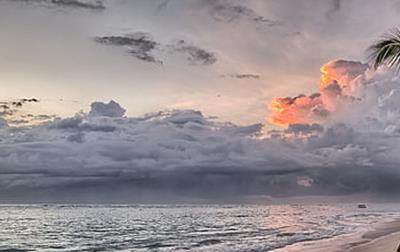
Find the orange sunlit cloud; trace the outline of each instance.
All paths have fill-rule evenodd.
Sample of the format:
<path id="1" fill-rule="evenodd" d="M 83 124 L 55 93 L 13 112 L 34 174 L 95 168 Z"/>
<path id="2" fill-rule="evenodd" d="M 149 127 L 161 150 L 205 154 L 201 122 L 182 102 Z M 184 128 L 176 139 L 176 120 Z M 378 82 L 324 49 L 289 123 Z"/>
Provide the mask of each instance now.
<path id="1" fill-rule="evenodd" d="M 300 95 L 295 97 L 277 97 L 273 99 L 270 106 L 271 114 L 267 121 L 273 124 L 283 126 L 294 124 L 319 123 L 324 120 L 331 113 L 338 110 L 343 100 L 349 100 L 345 98 L 356 96 L 357 92 L 360 87 L 358 78 L 362 78 L 363 73 L 368 69 L 368 65 L 357 62 L 340 60 L 336 61 L 332 61 L 322 66 L 320 70 L 322 74 L 319 83 L 319 92 L 308 96 L 304 95 Z"/>

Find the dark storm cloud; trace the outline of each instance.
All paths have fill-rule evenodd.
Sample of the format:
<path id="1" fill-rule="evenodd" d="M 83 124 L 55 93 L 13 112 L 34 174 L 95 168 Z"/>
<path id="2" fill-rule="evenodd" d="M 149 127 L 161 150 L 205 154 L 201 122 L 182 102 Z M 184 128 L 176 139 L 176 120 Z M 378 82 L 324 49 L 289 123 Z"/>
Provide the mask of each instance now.
<path id="1" fill-rule="evenodd" d="M 199 47 L 191 44 L 184 40 L 180 40 L 175 44 L 171 46 L 172 50 L 186 55 L 186 59 L 190 62 L 194 64 L 206 65 L 210 65 L 214 64 L 217 60 L 215 54 Z"/>
<path id="2" fill-rule="evenodd" d="M 125 110 L 117 103 L 112 101 L 108 103 L 94 102 L 88 114 L 80 113 L 73 117 L 61 119 L 27 128 L 9 127 L 4 119 L 0 131 L 0 191 L 16 197 L 25 197 L 27 192 L 40 194 L 44 191 L 54 195 L 67 195 L 77 200 L 82 193 L 88 193 L 92 199 L 114 192 L 121 196 L 121 200 L 139 200 L 144 195 L 162 198 L 165 193 L 179 197 L 222 198 L 229 197 L 245 197 L 251 195 L 289 196 L 300 195 L 340 195 L 364 193 L 395 194 L 400 191 L 399 181 L 400 173 L 397 168 L 400 161 L 397 152 L 400 147 L 397 140 L 400 133 L 396 129 L 380 131 L 380 126 L 368 125 L 377 129 L 373 134 L 356 125 L 340 123 L 328 126 L 301 124 L 291 125 L 285 130 L 279 131 L 272 137 L 262 137 L 262 124 L 240 126 L 229 123 L 221 123 L 204 116 L 200 111 L 186 110 L 165 111 L 138 117 L 124 117 Z M 387 109 L 385 104 L 398 101 L 397 96 L 381 102 L 379 109 Z"/>
<path id="3" fill-rule="evenodd" d="M 153 63 L 163 63 L 150 54 L 160 45 L 150 37 L 147 33 L 138 32 L 125 36 L 104 36 L 95 38 L 95 41 L 102 44 L 115 46 L 127 48 L 128 52 L 133 56 L 140 60 Z"/>

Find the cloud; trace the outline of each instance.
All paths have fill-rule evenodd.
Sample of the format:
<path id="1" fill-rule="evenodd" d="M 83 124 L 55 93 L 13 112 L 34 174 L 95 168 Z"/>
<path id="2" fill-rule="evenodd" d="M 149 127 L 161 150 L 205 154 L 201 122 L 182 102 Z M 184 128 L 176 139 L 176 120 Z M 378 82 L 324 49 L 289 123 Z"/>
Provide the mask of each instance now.
<path id="1" fill-rule="evenodd" d="M 90 114 L 79 114 L 71 118 L 57 119 L 52 122 L 29 128 L 8 128 L 0 132 L 2 136 L 10 136 L 9 132 L 13 131 L 12 137 L 1 141 L 0 149 L 4 150 L 0 158 L 0 173 L 4 176 L 0 183 L 0 187 L 12 193 L 21 190 L 49 190 L 56 191 L 70 188 L 81 189 L 93 182 L 105 191 L 111 182 L 133 188 L 137 187 L 142 190 L 153 190 L 152 183 L 160 183 L 175 190 L 173 185 L 180 176 L 184 183 L 201 176 L 207 182 L 207 176 L 223 176 L 229 178 L 231 173 L 237 176 L 245 172 L 239 168 L 241 162 L 248 163 L 246 156 L 241 159 L 240 154 L 249 151 L 243 148 L 247 141 L 255 141 L 250 138 L 260 132 L 261 125 L 241 127 L 230 124 L 221 124 L 213 122 L 197 111 L 167 111 L 136 118 L 103 116 L 105 110 L 107 116 L 111 105 L 104 104 L 108 109 L 100 108 L 101 113 L 92 113 L 99 110 L 99 103 L 95 103 Z M 285 171 L 258 171 L 255 164 L 261 161 L 256 161 L 249 169 L 256 174 L 280 174 L 293 173 L 292 169 Z M 202 186 L 197 184 L 197 190 Z"/>
<path id="2" fill-rule="evenodd" d="M 2 118 L 0 118 L 0 128 L 8 127 L 8 124 L 6 120 Z"/>
<path id="3" fill-rule="evenodd" d="M 241 126 L 204 116 L 201 112 L 192 110 L 175 110 L 149 114 L 139 117 L 126 117 L 124 108 L 112 100 L 108 103 L 94 102 L 89 113 L 79 113 L 72 117 L 54 120 L 31 127 L 9 127 L 4 119 L 0 128 L 0 197 L 25 200 L 34 199 L 39 195 L 46 195 L 46 199 L 57 201 L 61 194 L 63 199 L 101 201 L 110 199 L 117 201 L 174 200 L 182 198 L 225 199 L 233 198 L 240 199 L 256 195 L 267 195 L 275 197 L 306 195 L 346 195 L 370 193 L 391 197 L 400 193 L 399 146 L 400 129 L 397 124 L 400 119 L 400 102 L 399 80 L 392 77 L 392 73 L 382 69 L 375 73 L 366 70 L 358 78 L 361 89 L 356 100 L 347 99 L 345 109 L 330 111 L 329 117 L 333 119 L 317 124 L 291 124 L 285 129 L 264 133 L 262 124 Z M 343 93 L 355 84 L 352 70 L 362 66 L 355 63 L 331 63 L 329 70 L 343 71 L 347 77 L 338 83 Z M 296 97 L 287 102 L 297 103 L 305 97 Z M 320 99 L 320 95 L 316 96 L 307 99 Z"/>
<path id="4" fill-rule="evenodd" d="M 315 89 L 318 94 L 284 98 L 290 109 L 282 108 L 290 115 L 297 115 L 293 122 L 281 121 L 289 127 L 264 137 L 260 124 L 244 126 L 219 122 L 196 111 L 170 111 L 137 117 L 125 117 L 89 116 L 90 112 L 67 118 L 47 118 L 52 121 L 28 127 L 15 127 L 11 124 L 16 121 L 5 117 L 0 131 L 0 194 L 2 199 L 9 197 L 24 198 L 34 194 L 61 199 L 68 194 L 79 199 L 87 198 L 139 199 L 150 194 L 163 198 L 169 195 L 193 195 L 204 197 L 262 195 L 285 196 L 304 194 L 342 194 L 371 192 L 386 193 L 398 193 L 398 175 L 399 99 L 398 82 L 383 71 L 373 75 L 363 70 L 349 82 L 335 80 Z M 230 91 L 250 98 L 243 103 L 260 102 L 259 90 L 266 90 L 272 95 L 279 85 L 280 93 L 289 87 L 284 85 L 295 82 L 297 87 L 314 82 L 303 76 L 312 76 L 316 65 L 334 55 L 360 56 L 358 49 L 348 45 L 355 41 L 366 43 L 396 18 L 385 4 L 363 4 L 359 0 L 340 10 L 337 15 L 351 11 L 355 14 L 327 21 L 326 14 L 331 1 L 284 1 L 268 2 L 268 8 L 257 8 L 246 2 L 246 7 L 264 15 L 284 21 L 284 29 L 266 35 L 241 24 L 239 20 L 253 23 L 251 16 L 241 15 L 231 21 L 216 21 L 210 17 L 210 7 L 203 7 L 200 12 L 188 11 L 186 1 L 178 6 L 171 4 L 167 9 L 176 15 L 152 16 L 155 6 L 147 1 L 107 1 L 114 8 L 108 8 L 103 15 L 68 15 L 40 10 L 24 10 L 15 15 L 16 8 L 3 5 L 4 33 L 15 32 L 17 36 L 5 37 L 4 44 L 10 50 L 3 51 L 6 80 L 22 69 L 27 69 L 30 78 L 14 79 L 8 87 L 12 97 L 26 86 L 25 79 L 48 84 L 38 91 L 54 90 L 53 97 L 62 90 L 65 98 L 83 100 L 109 96 L 111 89 L 105 83 L 122 83 L 112 89 L 112 94 L 130 105 L 131 114 L 137 114 L 148 109 L 155 90 L 163 95 L 166 83 L 174 97 L 200 92 L 199 87 L 212 92 L 215 99 L 215 89 L 225 98 Z M 180 38 L 191 39 L 188 43 L 218 56 L 220 72 L 235 73 L 238 67 L 260 72 L 275 85 L 249 87 L 235 90 L 219 78 L 208 81 L 209 73 L 192 73 L 180 67 L 165 74 L 165 68 L 154 70 L 151 64 L 138 64 L 128 57 L 119 57 L 117 61 L 109 51 L 99 57 L 105 51 L 84 41 L 96 34 L 120 34 L 124 34 L 140 25 L 148 28 L 159 47 L 146 53 L 158 60 L 158 50 L 171 50 L 162 42 Z M 237 105 L 224 110 L 223 115 L 230 115 L 243 108 L 238 120 L 254 113 L 249 107 Z M 34 37 L 41 38 L 52 38 L 44 43 L 23 43 Z M 372 14 L 377 11 L 384 13 L 376 23 Z M 146 85 L 132 88 L 132 82 L 145 81 Z M 209 99 L 202 99 L 208 107 L 219 107 L 216 103 L 210 106 Z M 117 47 L 129 53 L 131 45 Z M 294 36 L 286 35 L 302 29 L 302 34 Z M 86 60 L 77 63 L 76 57 L 83 55 Z M 189 52 L 174 51 L 189 58 Z M 53 73 L 69 73 L 60 79 L 58 74 L 47 75 Z M 350 66 L 343 65 L 344 69 L 357 68 L 357 64 Z M 157 104 L 168 104 L 161 96 Z M 287 78 L 278 84 L 276 76 Z M 337 71 L 341 64 L 336 63 L 331 66 Z M 140 110 L 129 101 L 142 105 Z M 286 69 L 282 74 L 276 69 Z M 164 81 L 159 85 L 160 75 Z"/>
<path id="5" fill-rule="evenodd" d="M 141 32 L 137 32 L 124 36 L 106 36 L 96 37 L 95 41 L 101 44 L 126 48 L 129 53 L 138 59 L 147 62 L 163 64 L 163 61 L 155 58 L 152 54 L 156 51 L 167 51 L 173 54 L 176 53 L 186 55 L 186 59 L 192 64 L 197 65 L 209 65 L 214 64 L 217 60 L 216 56 L 213 53 L 199 47 L 191 44 L 184 40 L 180 40 L 176 43 L 168 45 L 161 44 L 152 39 L 149 34 Z"/>
<path id="6" fill-rule="evenodd" d="M 108 104 L 100 102 L 95 102 L 91 104 L 91 110 L 89 113 L 90 116 L 96 116 L 115 117 L 123 117 L 126 111 L 126 110 L 122 108 L 119 104 L 114 101 L 110 101 Z"/>
<path id="7" fill-rule="evenodd" d="M 225 75 L 221 75 L 219 76 L 223 78 L 227 77 L 239 79 L 260 79 L 260 75 L 256 74 L 249 74 L 245 73 L 247 74 L 233 74 Z"/>
<path id="8" fill-rule="evenodd" d="M 9 0 L 7 1 L 14 2 L 18 2 L 28 4 L 36 4 L 40 6 L 49 7 L 59 7 L 78 8 L 96 10 L 104 10 L 105 8 L 103 1 L 99 0 Z"/>
<path id="9" fill-rule="evenodd" d="M 336 60 L 328 63 L 320 68 L 322 75 L 320 79 L 319 88 L 319 92 L 308 96 L 301 94 L 295 97 L 278 97 L 273 99 L 270 107 L 272 112 L 269 121 L 275 124 L 282 125 L 313 123 L 319 123 L 330 119 L 329 115 L 333 112 L 339 111 L 356 102 L 362 94 L 363 88 L 363 83 L 365 79 L 365 74 L 368 69 L 368 65 L 359 62 L 340 60 Z"/>
<path id="10" fill-rule="evenodd" d="M 105 9 L 105 7 L 102 1 L 97 0 L 93 2 L 87 1 L 69 0 L 51 0 L 51 3 L 61 6 L 64 6 L 76 8 L 84 8 L 97 10 L 101 10 Z"/>
<path id="11" fill-rule="evenodd" d="M 148 34 L 141 32 L 137 32 L 124 36 L 104 36 L 95 38 L 95 41 L 102 44 L 114 46 L 127 48 L 128 52 L 133 56 L 140 60 L 153 63 L 158 63 L 162 64 L 162 62 L 150 54 L 160 45 L 152 39 L 150 37 Z"/>
<path id="12" fill-rule="evenodd" d="M 6 121 L 8 125 L 13 126 L 21 127 L 25 127 L 33 125 L 37 125 L 42 123 L 51 121 L 57 118 L 57 116 L 53 114 L 42 114 L 33 111 L 42 103 L 42 99 L 32 98 L 22 98 L 6 101 L 0 102 L 0 118 Z M 46 99 L 43 100 L 46 102 Z"/>
<path id="13" fill-rule="evenodd" d="M 331 5 L 327 13 L 328 20 L 329 19 L 331 19 L 335 14 L 341 10 L 342 6 L 342 0 L 329 0 L 331 1 Z"/>
<path id="14" fill-rule="evenodd" d="M 162 11 L 162 10 L 166 9 L 169 4 L 169 1 L 171 0 L 163 0 L 157 7 L 158 11 Z"/>
<path id="15" fill-rule="evenodd" d="M 264 24 L 271 27 L 276 26 L 280 26 L 281 23 L 267 18 L 259 15 L 252 9 L 248 7 L 240 5 L 236 5 L 232 4 L 227 1 L 215 0 L 208 0 L 210 7 L 210 14 L 213 19 L 220 22 L 230 22 L 242 19 L 246 19 L 251 22 Z"/>
<path id="16" fill-rule="evenodd" d="M 216 56 L 211 52 L 206 51 L 206 50 L 199 47 L 191 44 L 184 40 L 180 40 L 175 44 L 171 46 L 172 50 L 178 52 L 183 53 L 187 55 L 187 57 L 186 57 L 188 61 L 194 64 L 206 65 L 210 65 L 214 64 L 217 60 Z"/>
<path id="17" fill-rule="evenodd" d="M 319 133 L 319 132 L 323 132 L 324 128 L 320 125 L 315 123 L 313 124 L 290 124 L 286 130 L 284 130 L 285 133 L 289 133 L 298 134 L 298 133 L 303 134 L 308 134 L 316 132 Z"/>
<path id="18" fill-rule="evenodd" d="M 11 105 L 17 107 L 21 107 L 26 103 L 38 103 L 39 101 L 38 99 L 34 98 L 24 98 L 17 101 L 14 101 L 10 103 Z"/>
<path id="19" fill-rule="evenodd" d="M 265 25 L 269 27 L 280 26 L 283 24 L 278 21 L 270 19 L 258 14 L 255 10 L 245 4 L 235 4 L 230 1 L 222 0 L 200 0 L 191 7 L 196 8 L 205 8 L 208 12 L 210 17 L 215 21 L 228 23 L 243 20 L 256 24 Z M 158 10 L 161 11 L 165 9 L 169 5 L 171 1 L 167 0 L 162 2 L 158 6 Z"/>
<path id="20" fill-rule="evenodd" d="M 34 98 L 23 98 L 21 99 L 20 99 L 12 101 L 6 101 L 0 102 L 0 115 L 3 116 L 11 116 L 18 112 L 25 104 L 30 103 L 38 103 L 39 101 L 38 99 Z"/>
<path id="21" fill-rule="evenodd" d="M 279 125 L 301 124 L 305 124 L 314 122 L 318 122 L 322 120 L 328 116 L 330 112 L 323 105 L 321 95 L 318 93 L 316 93 L 308 96 L 304 95 L 299 95 L 295 97 L 282 97 L 274 98 L 270 106 L 272 111 L 269 117 L 269 122 Z"/>

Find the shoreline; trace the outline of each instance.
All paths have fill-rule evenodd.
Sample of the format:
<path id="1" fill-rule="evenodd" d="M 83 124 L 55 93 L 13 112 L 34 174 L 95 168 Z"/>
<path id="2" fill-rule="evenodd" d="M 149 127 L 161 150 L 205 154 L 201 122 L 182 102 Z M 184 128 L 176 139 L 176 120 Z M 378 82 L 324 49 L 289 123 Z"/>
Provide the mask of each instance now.
<path id="1" fill-rule="evenodd" d="M 322 252 L 320 251 L 329 252 L 396 252 L 400 244 L 400 219 L 394 219 L 396 220 L 380 223 L 370 229 L 359 230 L 358 232 L 336 236 L 331 238 L 297 243 L 278 249 L 271 251 L 274 252 Z"/>
<path id="2" fill-rule="evenodd" d="M 374 230 L 368 232 L 364 234 L 361 238 L 365 239 L 365 241 L 357 245 L 350 248 L 349 252 L 371 252 L 375 251 L 390 252 L 398 252 L 400 248 L 400 220 L 395 220 L 388 223 L 384 223 L 379 226 Z"/>
<path id="3" fill-rule="evenodd" d="M 369 241 L 365 243 L 356 246 L 350 249 L 349 252 L 375 252 L 379 251 L 386 252 L 395 252 L 400 251 L 400 231 L 398 232 L 397 232 L 385 235 Z"/>

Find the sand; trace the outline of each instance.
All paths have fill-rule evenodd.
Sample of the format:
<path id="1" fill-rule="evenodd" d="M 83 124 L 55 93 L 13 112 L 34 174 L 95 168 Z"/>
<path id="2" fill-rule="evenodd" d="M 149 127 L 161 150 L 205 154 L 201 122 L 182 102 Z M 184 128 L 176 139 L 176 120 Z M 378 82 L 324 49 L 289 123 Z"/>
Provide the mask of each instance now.
<path id="1" fill-rule="evenodd" d="M 348 251 L 351 252 L 397 252 L 400 244 L 400 232 L 399 232 L 380 237 L 375 239 L 367 243 L 357 246 L 350 250 Z"/>
<path id="2" fill-rule="evenodd" d="M 374 227 L 374 229 L 368 232 L 344 235 L 338 236 L 330 239 L 326 239 L 318 241 L 312 241 L 295 244 L 273 251 L 276 252 L 304 252 L 302 251 L 311 252 L 396 252 L 400 244 L 400 219 L 389 223 L 384 223 Z"/>
<path id="3" fill-rule="evenodd" d="M 372 231 L 366 233 L 361 237 L 367 241 L 353 248 L 348 252 L 367 252 L 374 251 L 387 252 L 385 251 L 391 252 L 395 252 L 399 251 L 400 252 L 399 248 L 400 242 L 400 219 L 392 222 L 383 224 Z"/>

